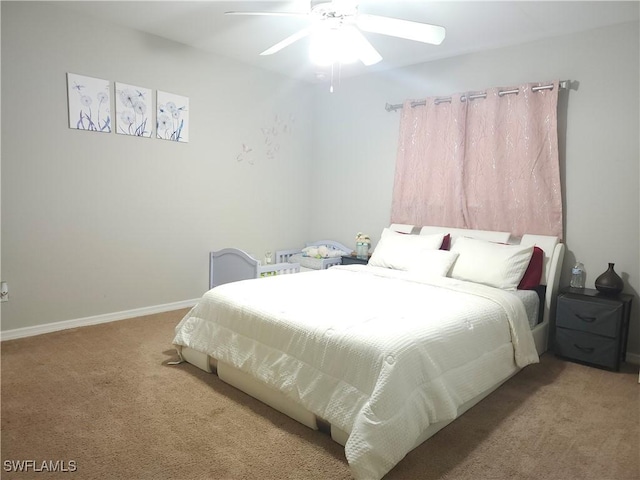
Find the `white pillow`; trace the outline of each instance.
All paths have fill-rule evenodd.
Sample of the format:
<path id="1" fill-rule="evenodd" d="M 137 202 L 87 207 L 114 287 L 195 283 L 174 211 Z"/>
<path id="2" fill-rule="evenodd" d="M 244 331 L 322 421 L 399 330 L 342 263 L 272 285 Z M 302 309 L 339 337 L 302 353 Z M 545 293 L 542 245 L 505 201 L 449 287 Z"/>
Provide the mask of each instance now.
<path id="1" fill-rule="evenodd" d="M 445 234 L 425 235 L 419 235 L 401 234 L 385 228 L 382 233 L 381 238 L 376 247 L 368 263 L 369 265 L 400 270 L 409 270 L 415 264 L 420 261 L 420 256 L 423 252 L 431 250 L 438 250 L 441 246 Z"/>
<path id="2" fill-rule="evenodd" d="M 421 252 L 407 271 L 415 272 L 417 276 L 424 277 L 436 276 L 440 277 L 447 276 L 452 266 L 458 257 L 458 253 L 445 250 L 441 250 L 426 250 Z"/>
<path id="3" fill-rule="evenodd" d="M 533 246 L 511 245 L 504 245 L 466 237 L 459 237 L 451 249 L 451 251 L 459 254 L 451 271 L 451 277 L 458 279 L 479 283 L 506 290 L 516 290 L 527 268 L 533 252 Z"/>

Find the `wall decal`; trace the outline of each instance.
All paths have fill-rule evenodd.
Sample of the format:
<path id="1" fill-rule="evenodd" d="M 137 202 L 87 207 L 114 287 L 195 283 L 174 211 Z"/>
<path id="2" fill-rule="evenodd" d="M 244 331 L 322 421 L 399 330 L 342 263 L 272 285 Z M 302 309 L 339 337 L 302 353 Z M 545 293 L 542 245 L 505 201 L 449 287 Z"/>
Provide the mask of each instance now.
<path id="1" fill-rule="evenodd" d="M 116 133 L 120 134 L 147 137 L 151 137 L 152 133 L 151 105 L 152 99 L 152 93 L 151 89 L 115 82 L 116 100 Z"/>
<path id="2" fill-rule="evenodd" d="M 110 81 L 71 73 L 67 73 L 68 100 L 69 120 L 69 128 L 74 129 L 85 130 L 108 133 L 111 133 L 110 98 Z"/>
<path id="3" fill-rule="evenodd" d="M 281 149 L 281 143 L 286 141 L 284 137 L 292 132 L 295 121 L 294 117 L 291 113 L 287 120 L 283 119 L 278 115 L 275 115 L 273 123 L 267 127 L 260 128 L 263 138 L 264 152 L 267 160 L 274 160 L 278 155 Z M 241 152 L 235 157 L 238 162 L 246 161 L 249 165 L 255 165 L 255 160 L 253 157 L 254 149 L 243 143 Z"/>
<path id="4" fill-rule="evenodd" d="M 270 127 L 264 128 L 261 129 L 264 136 L 264 142 L 267 149 L 266 153 L 267 155 L 267 159 L 272 160 L 277 156 L 280 150 L 282 135 L 289 134 L 293 130 L 294 118 L 292 114 L 290 114 L 288 120 L 281 119 L 277 114 L 275 117 L 273 123 Z"/>
<path id="5" fill-rule="evenodd" d="M 188 142 L 189 128 L 189 98 L 178 95 L 160 91 L 157 91 L 157 108 L 156 127 L 157 138 L 180 142 Z"/>
<path id="6" fill-rule="evenodd" d="M 243 143 L 242 146 L 242 151 L 241 153 L 237 155 L 236 160 L 239 162 L 246 160 L 250 165 L 254 165 L 254 160 L 251 154 L 253 150 L 252 148 Z"/>

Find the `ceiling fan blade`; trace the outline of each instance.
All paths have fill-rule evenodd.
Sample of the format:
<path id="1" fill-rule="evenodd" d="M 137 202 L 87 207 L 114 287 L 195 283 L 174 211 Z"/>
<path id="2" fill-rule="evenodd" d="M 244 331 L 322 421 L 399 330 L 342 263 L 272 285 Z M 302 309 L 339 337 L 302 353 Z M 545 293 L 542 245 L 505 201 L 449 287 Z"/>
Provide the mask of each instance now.
<path id="1" fill-rule="evenodd" d="M 313 31 L 313 27 L 308 27 L 295 33 L 274 45 L 260 54 L 261 55 L 270 55 L 275 53 L 281 50 L 295 42 L 307 36 Z"/>
<path id="2" fill-rule="evenodd" d="M 364 31 L 402 38 L 436 45 L 441 44 L 445 37 L 446 32 L 444 27 L 422 23 L 368 14 L 359 14 L 356 21 L 357 26 Z"/>
<path id="3" fill-rule="evenodd" d="M 365 66 L 370 66 L 382 60 L 382 56 L 378 52 L 358 29 L 352 27 L 352 31 L 351 33 L 353 42 L 359 58 Z"/>

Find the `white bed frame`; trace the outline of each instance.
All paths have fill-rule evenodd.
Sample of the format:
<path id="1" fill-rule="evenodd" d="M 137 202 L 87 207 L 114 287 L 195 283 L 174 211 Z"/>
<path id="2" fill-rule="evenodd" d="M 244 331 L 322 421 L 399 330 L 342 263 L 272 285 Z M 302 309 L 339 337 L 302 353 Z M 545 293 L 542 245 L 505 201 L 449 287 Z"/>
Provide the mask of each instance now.
<path id="1" fill-rule="evenodd" d="M 209 287 L 210 289 L 223 284 L 236 281 L 272 275 L 289 274 L 301 272 L 299 263 L 290 263 L 288 262 L 264 265 L 244 251 L 236 248 L 226 248 L 218 251 L 210 252 L 209 271 Z"/>
<path id="2" fill-rule="evenodd" d="M 544 260 L 541 284 L 547 287 L 541 307 L 543 308 L 542 322 L 532 329 L 537 351 L 540 355 L 547 350 L 549 332 L 554 310 L 554 302 L 557 292 L 564 251 L 564 245 L 555 237 L 536 235 L 524 235 L 519 241 L 515 241 L 508 232 L 497 232 L 436 227 L 417 227 L 412 225 L 392 224 L 390 228 L 397 231 L 423 234 L 450 233 L 452 245 L 458 237 L 463 236 L 487 240 L 496 242 L 539 246 L 544 252 Z M 314 430 L 321 430 L 330 434 L 333 440 L 344 446 L 350 434 L 335 427 L 291 400 L 281 393 L 241 371 L 205 354 L 183 346 L 178 351 L 182 359 L 209 373 L 217 373 L 220 379 Z M 505 382 L 507 378 L 462 405 L 458 410 L 456 418 L 481 401 Z M 454 420 L 432 424 L 420 437 L 414 445 L 416 447 Z M 257 271 L 247 267 L 245 278 L 253 278 Z M 234 251 L 234 256 L 238 256 L 237 249 L 225 249 Z M 222 258 L 221 252 L 218 257 L 211 258 Z M 246 257 L 252 258 L 245 253 Z"/>
<path id="3" fill-rule="evenodd" d="M 336 241 L 328 240 L 317 240 L 319 241 L 305 243 L 305 247 L 318 246 L 323 246 L 323 245 L 335 250 L 340 250 L 349 253 L 353 250 Z M 292 255 L 302 253 L 302 249 L 292 249 L 288 250 L 284 250 L 276 251 L 276 263 L 284 263 L 289 262 Z M 326 269 L 330 267 L 341 263 L 341 257 L 335 257 L 331 258 L 323 258 L 321 264 L 321 269 Z"/>

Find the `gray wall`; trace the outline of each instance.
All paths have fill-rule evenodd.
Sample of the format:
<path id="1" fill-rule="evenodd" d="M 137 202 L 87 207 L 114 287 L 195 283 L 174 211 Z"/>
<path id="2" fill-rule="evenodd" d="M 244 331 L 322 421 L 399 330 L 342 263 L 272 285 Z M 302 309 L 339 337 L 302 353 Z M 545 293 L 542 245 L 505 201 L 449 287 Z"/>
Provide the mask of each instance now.
<path id="1" fill-rule="evenodd" d="M 10 301 L 2 304 L 2 330 L 12 329 L 199 298 L 208 286 L 208 251 L 230 246 L 242 248 L 261 258 L 265 251 L 302 245 L 309 233 L 311 90 L 276 75 L 155 37 L 107 24 L 46 3 L 2 2 L 2 279 L 10 283 Z M 66 82 L 67 71 L 151 88 L 190 97 L 190 142 L 185 144 L 145 138 L 68 129 Z M 273 126 L 275 116 L 294 122 L 292 134 L 280 136 L 280 153 L 273 159 L 267 159 L 262 128 Z M 251 147 L 254 165 L 236 159 L 244 143 Z"/>
<path id="2" fill-rule="evenodd" d="M 376 242 L 383 227 L 389 223 L 399 118 L 399 114 L 385 112 L 385 103 L 401 103 L 406 99 L 417 99 L 491 87 L 516 85 L 522 82 L 568 79 L 579 81 L 579 89 L 561 93 L 559 111 L 561 160 L 564 192 L 566 257 L 564 262 L 562 284 L 568 285 L 571 265 L 577 259 L 585 264 L 588 287 L 593 288 L 595 278 L 612 262 L 625 281 L 627 292 L 637 295 L 640 287 L 639 200 L 639 56 L 639 26 L 638 21 L 613 27 L 443 60 L 348 80 L 343 79 L 338 90 L 315 104 L 316 124 L 314 143 L 317 164 L 323 164 L 322 172 L 314 177 L 311 237 L 326 236 L 352 245 L 357 231 L 368 232 Z M 638 304 L 636 300 L 632 314 L 629 347 L 630 352 L 640 353 Z M 317 86 L 319 99 L 326 88 Z"/>

